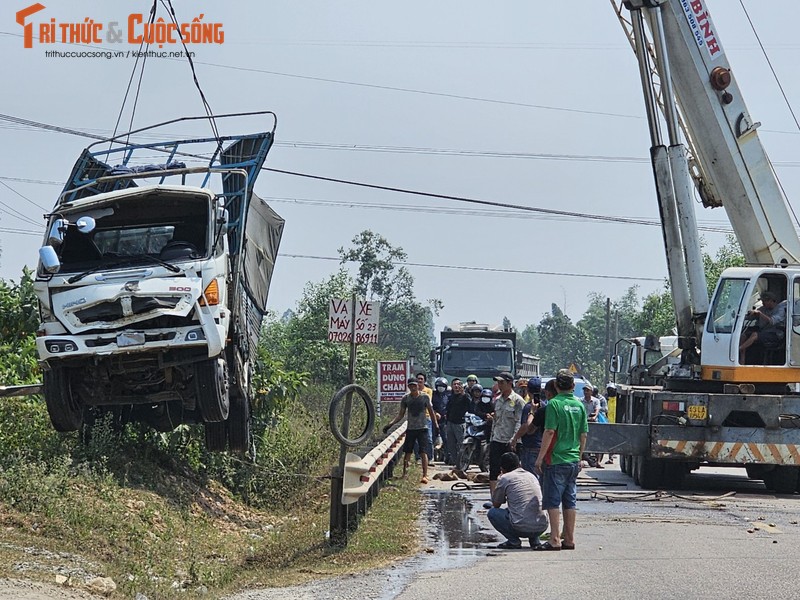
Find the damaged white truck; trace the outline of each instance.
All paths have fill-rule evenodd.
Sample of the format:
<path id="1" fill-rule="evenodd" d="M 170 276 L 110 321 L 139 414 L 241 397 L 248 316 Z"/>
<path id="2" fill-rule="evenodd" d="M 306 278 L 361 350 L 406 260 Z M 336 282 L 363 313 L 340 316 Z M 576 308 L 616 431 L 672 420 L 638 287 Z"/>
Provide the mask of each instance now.
<path id="1" fill-rule="evenodd" d="M 118 422 L 141 421 L 160 431 L 169 431 L 181 424 L 203 423 L 207 449 L 245 453 L 251 446 L 251 403 L 250 376 L 254 365 L 260 329 L 284 221 L 252 189 L 273 141 L 276 120 L 271 112 L 219 116 L 181 118 L 124 134 L 91 145 L 82 152 L 48 219 L 45 241 L 41 250 L 35 286 L 40 305 L 41 325 L 37 333 L 37 350 L 43 370 L 43 391 L 53 428 L 61 432 L 77 431 L 89 420 L 110 412 Z M 235 118 L 271 118 L 269 132 L 151 142 L 156 132 Z"/>

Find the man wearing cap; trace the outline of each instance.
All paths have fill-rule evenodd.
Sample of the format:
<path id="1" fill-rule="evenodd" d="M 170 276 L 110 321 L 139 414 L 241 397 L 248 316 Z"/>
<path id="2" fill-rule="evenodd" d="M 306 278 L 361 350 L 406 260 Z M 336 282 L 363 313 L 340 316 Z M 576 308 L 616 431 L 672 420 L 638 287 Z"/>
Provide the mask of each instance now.
<path id="1" fill-rule="evenodd" d="M 756 344 L 764 348 L 765 346 L 776 347 L 784 343 L 785 336 L 786 314 L 786 302 L 778 302 L 778 298 L 775 293 L 767 290 L 761 293 L 760 298 L 762 304 L 761 308 L 747 311 L 746 318 L 757 321 L 755 326 L 747 329 L 743 335 L 743 339 L 739 347 L 740 356 L 739 360 L 740 364 L 745 364 L 747 349 Z"/>
<path id="2" fill-rule="evenodd" d="M 490 490 L 493 495 L 501 469 L 501 456 L 506 452 L 515 450 L 510 444 L 520 425 L 521 415 L 525 402 L 522 397 L 514 391 L 514 379 L 510 372 L 503 372 L 493 378 L 499 388 L 499 395 L 496 400 L 494 412 L 487 415 L 492 424 L 490 443 L 490 459 L 489 480 Z"/>
<path id="3" fill-rule="evenodd" d="M 438 430 L 438 423 L 432 407 L 431 400 L 428 395 L 420 393 L 418 382 L 416 378 L 409 378 L 408 383 L 409 392 L 401 399 L 399 412 L 392 421 L 383 428 L 384 434 L 397 423 L 401 421 L 408 411 L 407 426 L 403 448 L 404 453 L 403 478 L 406 477 L 411 457 L 414 451 L 415 442 L 419 445 L 422 467 L 422 476 L 421 483 L 428 484 L 427 472 L 428 468 L 427 441 L 429 432 L 428 427 L 428 416 L 434 425 L 434 430 Z"/>
<path id="4" fill-rule="evenodd" d="M 551 530 L 550 541 L 535 549 L 541 550 L 575 549 L 575 532 L 577 492 L 577 477 L 581 468 L 581 457 L 585 446 L 588 429 L 586 411 L 582 403 L 573 395 L 574 385 L 574 377 L 568 369 L 560 369 L 555 379 L 556 396 L 548 402 L 545 414 L 545 429 L 542 441 L 542 450 L 536 460 L 536 469 L 542 473 L 543 493 L 542 507 L 548 512 Z M 563 539 L 561 539 L 560 516 L 559 508 L 563 509 L 564 520 Z"/>

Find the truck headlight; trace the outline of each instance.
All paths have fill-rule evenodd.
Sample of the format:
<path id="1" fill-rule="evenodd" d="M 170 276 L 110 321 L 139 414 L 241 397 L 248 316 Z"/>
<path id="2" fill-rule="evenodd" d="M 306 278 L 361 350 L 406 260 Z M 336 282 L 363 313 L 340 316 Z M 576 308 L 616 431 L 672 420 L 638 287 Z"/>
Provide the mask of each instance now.
<path id="1" fill-rule="evenodd" d="M 53 354 L 64 353 L 75 351 L 78 349 L 76 344 L 70 340 L 49 340 L 44 343 L 48 351 Z"/>

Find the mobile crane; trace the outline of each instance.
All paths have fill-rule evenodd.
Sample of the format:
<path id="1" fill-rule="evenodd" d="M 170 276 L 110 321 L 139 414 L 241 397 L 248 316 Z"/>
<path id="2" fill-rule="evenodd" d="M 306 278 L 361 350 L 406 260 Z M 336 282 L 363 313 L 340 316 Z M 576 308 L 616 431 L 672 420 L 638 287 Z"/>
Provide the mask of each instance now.
<path id="1" fill-rule="evenodd" d="M 704 0 L 611 0 L 634 48 L 642 85 L 651 142 L 651 155 L 681 353 L 680 364 L 673 365 L 662 387 L 629 387 L 618 402 L 623 424 L 592 426 L 587 449 L 623 454 L 623 469 L 644 487 L 679 486 L 685 473 L 701 464 L 743 465 L 752 479 L 763 479 L 769 489 L 790 494 L 797 488 L 800 469 L 800 395 L 795 391 L 800 380 L 800 244 L 787 203 L 756 131 L 760 124 L 750 117 Z M 724 270 L 709 304 L 694 210 L 694 187 L 705 207 L 724 206 L 748 265 Z M 787 317 L 777 343 L 759 348 L 759 352 L 739 352 L 743 336 L 754 326 L 747 313 L 767 291 L 787 308 Z"/>

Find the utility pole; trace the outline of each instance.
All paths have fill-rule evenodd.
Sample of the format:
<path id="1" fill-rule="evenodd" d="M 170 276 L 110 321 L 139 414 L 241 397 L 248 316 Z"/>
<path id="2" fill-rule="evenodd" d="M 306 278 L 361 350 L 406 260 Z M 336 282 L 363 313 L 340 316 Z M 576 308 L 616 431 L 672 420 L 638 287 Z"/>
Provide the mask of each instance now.
<path id="1" fill-rule="evenodd" d="M 609 362 L 610 358 L 611 334 L 611 300 L 607 296 L 605 318 L 605 334 L 604 357 L 603 370 L 604 368 L 604 374 L 606 381 L 610 381 Z"/>

